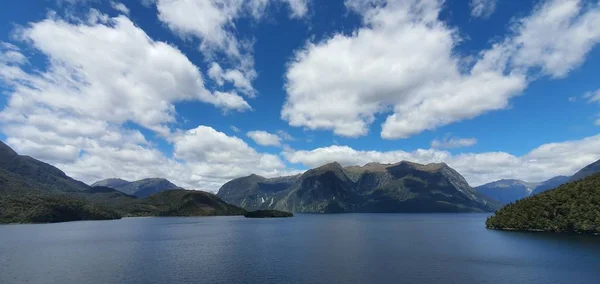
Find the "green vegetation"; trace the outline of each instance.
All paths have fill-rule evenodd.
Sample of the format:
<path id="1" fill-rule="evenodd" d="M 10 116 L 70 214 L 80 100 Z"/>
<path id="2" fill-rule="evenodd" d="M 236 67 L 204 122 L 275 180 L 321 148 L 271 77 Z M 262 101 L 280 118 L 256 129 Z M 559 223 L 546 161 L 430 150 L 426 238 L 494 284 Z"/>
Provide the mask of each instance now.
<path id="1" fill-rule="evenodd" d="M 259 210 L 255 211 L 249 212 L 244 215 L 244 217 L 249 218 L 276 218 L 289 217 L 293 217 L 293 214 L 288 212 L 273 210 Z"/>
<path id="2" fill-rule="evenodd" d="M 153 195 L 141 201 L 145 204 L 156 207 L 155 215 L 162 216 L 204 216 L 241 215 L 245 214 L 246 210 L 226 203 L 215 195 L 207 192 L 190 190 L 168 190 Z"/>
<path id="3" fill-rule="evenodd" d="M 107 208 L 79 200 L 63 195 L 58 195 L 52 196 L 32 194 L 7 194 L 0 197 L 0 223 L 47 223 L 62 222 L 84 220 L 101 220 L 120 219 L 121 215 L 114 211 Z"/>
<path id="4" fill-rule="evenodd" d="M 568 232 L 584 234 L 600 234 L 600 172 L 581 180 L 564 184 L 553 190 L 547 191 L 506 206 L 499 210 L 486 221 L 486 227 L 493 229 L 531 231 Z"/>

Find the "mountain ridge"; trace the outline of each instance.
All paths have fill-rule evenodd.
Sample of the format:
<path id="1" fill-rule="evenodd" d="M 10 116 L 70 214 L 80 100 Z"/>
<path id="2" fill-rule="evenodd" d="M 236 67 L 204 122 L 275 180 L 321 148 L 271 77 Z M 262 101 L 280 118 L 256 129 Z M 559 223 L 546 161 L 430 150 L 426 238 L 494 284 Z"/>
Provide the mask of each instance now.
<path id="1" fill-rule="evenodd" d="M 104 186 L 112 188 L 129 195 L 135 196 L 139 198 L 144 198 L 149 196 L 166 190 L 177 189 L 182 189 L 168 180 L 164 178 L 158 178 L 145 178 L 140 180 L 132 181 L 128 181 L 123 179 L 117 178 L 110 178 L 94 182 L 91 186 Z"/>
<path id="2" fill-rule="evenodd" d="M 351 166 L 343 167 L 335 161 L 309 170 L 300 175 L 272 178 L 266 178 L 254 175 L 234 179 L 224 184 L 216 194 L 227 202 L 244 208 L 251 211 L 270 209 L 294 212 L 327 213 L 351 212 L 474 212 L 491 211 L 497 207 L 497 203 L 474 191 L 460 174 L 444 163 L 432 163 L 426 165 L 405 161 L 392 164 L 369 163 L 362 166 Z"/>

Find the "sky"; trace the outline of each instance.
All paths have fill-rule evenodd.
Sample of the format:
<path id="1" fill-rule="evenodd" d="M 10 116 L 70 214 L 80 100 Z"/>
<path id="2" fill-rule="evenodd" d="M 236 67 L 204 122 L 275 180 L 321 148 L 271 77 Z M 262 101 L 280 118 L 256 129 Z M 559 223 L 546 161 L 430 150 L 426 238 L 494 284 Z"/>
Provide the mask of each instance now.
<path id="1" fill-rule="evenodd" d="M 560 175 L 569 175 L 600 158 L 600 1 L 567 0 L 510 1 L 506 0 L 328 0 L 114 0 L 9 0 L 0 2 L 0 138 L 18 152 L 57 166 L 71 176 L 88 183 L 112 177 L 134 180 L 149 177 L 164 177 L 185 188 L 216 192 L 228 180 L 254 173 L 268 177 L 296 174 L 335 160 L 345 166 L 372 162 L 395 163 L 404 160 L 421 163 L 445 162 L 463 175 L 472 187 L 507 177 L 536 183 Z"/>

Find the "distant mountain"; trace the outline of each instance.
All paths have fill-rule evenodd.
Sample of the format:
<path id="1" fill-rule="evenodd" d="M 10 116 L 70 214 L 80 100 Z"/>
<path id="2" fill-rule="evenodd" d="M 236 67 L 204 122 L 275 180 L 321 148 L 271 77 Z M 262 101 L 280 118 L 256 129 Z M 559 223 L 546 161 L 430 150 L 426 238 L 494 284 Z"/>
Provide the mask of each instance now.
<path id="1" fill-rule="evenodd" d="M 530 195 L 532 196 L 548 190 L 556 188 L 561 185 L 567 182 L 568 182 L 571 177 L 567 176 L 559 176 L 552 178 L 539 184 Z"/>
<path id="2" fill-rule="evenodd" d="M 459 173 L 443 163 L 423 165 L 404 161 L 396 164 L 388 164 L 370 163 L 364 166 L 353 166 L 344 168 L 338 163 L 330 163 L 298 175 L 268 179 L 257 175 L 252 175 L 232 180 L 222 186 L 217 195 L 227 202 L 242 207 L 247 210 L 260 210 L 271 209 L 292 212 L 330 213 L 345 212 L 475 212 L 492 211 L 499 205 L 473 190 Z"/>
<path id="3" fill-rule="evenodd" d="M 564 184 L 553 190 L 546 191 L 536 195 L 518 201 L 499 210 L 486 221 L 486 226 L 493 229 L 531 231 L 568 232 L 592 234 L 600 234 L 600 172 L 579 180 Z"/>
<path id="4" fill-rule="evenodd" d="M 530 195 L 539 184 L 534 183 L 530 183 L 519 180 L 511 179 L 504 179 L 496 181 L 476 187 L 475 186 L 475 190 L 499 202 L 504 205 L 526 197 Z"/>
<path id="5" fill-rule="evenodd" d="M 573 175 L 570 179 L 570 181 L 575 181 L 579 180 L 596 173 L 600 172 L 600 160 L 597 161 L 585 167 Z"/>
<path id="6" fill-rule="evenodd" d="M 128 184 L 132 182 L 117 178 L 108 178 L 110 179 L 106 179 L 99 181 L 96 182 L 91 185 L 93 187 L 107 187 L 111 188 L 116 189 L 120 187 L 128 185 Z"/>
<path id="7" fill-rule="evenodd" d="M 94 182 L 91 186 L 101 186 L 113 188 L 121 192 L 140 198 L 144 198 L 156 193 L 158 193 L 166 190 L 177 189 L 182 189 L 166 179 L 162 178 L 149 178 L 131 182 L 122 179 L 114 178 Z"/>

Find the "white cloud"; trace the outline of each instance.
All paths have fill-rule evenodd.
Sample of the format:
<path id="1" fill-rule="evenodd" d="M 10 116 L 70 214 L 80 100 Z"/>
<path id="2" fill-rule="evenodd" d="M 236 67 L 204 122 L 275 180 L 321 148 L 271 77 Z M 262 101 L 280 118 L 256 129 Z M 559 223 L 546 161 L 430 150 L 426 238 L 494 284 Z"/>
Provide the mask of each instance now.
<path id="1" fill-rule="evenodd" d="M 283 130 L 279 130 L 278 129 L 277 134 L 282 140 L 289 141 L 294 141 L 295 139 L 294 137 L 287 132 Z"/>
<path id="2" fill-rule="evenodd" d="M 129 10 L 124 4 L 119 2 L 111 1 L 110 3 L 112 8 L 124 14 L 129 15 Z"/>
<path id="3" fill-rule="evenodd" d="M 587 92 L 584 94 L 584 98 L 588 100 L 588 102 L 596 102 L 600 103 L 600 89 L 597 90 L 592 92 Z"/>
<path id="4" fill-rule="evenodd" d="M 245 110 L 250 108 L 247 102 L 235 93 L 211 92 L 205 88 L 200 71 L 184 54 L 174 47 L 162 42 L 153 41 L 145 32 L 137 27 L 125 15 L 113 18 L 97 17 L 97 11 L 93 10 L 91 14 L 96 21 L 89 24 L 79 23 L 70 23 L 57 18 L 49 18 L 40 22 L 32 23 L 18 31 L 16 36 L 48 57 L 48 66 L 45 71 L 25 73 L 21 69 L 19 73 L 4 66 L 0 70 L 1 79 L 14 88 L 3 114 L 7 122 L 15 118 L 17 113 L 25 115 L 35 108 L 47 109 L 60 113 L 68 113 L 75 117 L 91 118 L 112 123 L 119 124 L 130 121 L 165 135 L 169 132 L 168 124 L 174 122 L 176 113 L 173 103 L 184 101 L 200 101 L 212 104 L 225 110 Z"/>
<path id="5" fill-rule="evenodd" d="M 484 18 L 488 18 L 495 11 L 496 5 L 496 1 L 498 0 L 470 0 L 469 5 L 471 9 L 471 16 L 475 17 Z"/>
<path id="6" fill-rule="evenodd" d="M 290 17 L 293 18 L 301 18 L 305 16 L 308 10 L 308 0 L 282 0 L 283 2 L 287 2 L 290 8 L 291 12 Z"/>
<path id="7" fill-rule="evenodd" d="M 214 62 L 210 66 L 208 73 L 209 77 L 216 82 L 218 86 L 223 86 L 226 81 L 232 83 L 237 90 L 251 97 L 255 97 L 256 91 L 253 87 L 251 81 L 241 72 L 239 70 L 229 69 L 225 71 L 218 63 Z"/>
<path id="8" fill-rule="evenodd" d="M 577 0 L 551 1 L 537 7 L 531 16 L 516 21 L 512 28 L 513 33 L 480 54 L 473 64 L 471 58 L 462 58 L 453 50 L 460 41 L 457 31 L 438 19 L 442 1 L 437 0 L 388 2 L 381 0 L 347 0 L 345 6 L 363 16 L 364 26 L 350 35 L 337 34 L 321 42 L 309 42 L 296 53 L 286 72 L 286 91 L 288 95 L 280 116 L 291 125 L 313 129 L 328 129 L 339 135 L 353 137 L 367 134 L 376 114 L 393 111 L 382 125 L 381 137 L 388 139 L 403 138 L 458 121 L 475 117 L 483 113 L 508 107 L 510 98 L 520 94 L 537 75 L 536 70 L 553 77 L 564 76 L 583 61 L 590 48 L 597 43 L 600 30 L 593 27 L 600 26 L 600 7 L 593 5 L 584 11 Z"/>
<path id="9" fill-rule="evenodd" d="M 235 132 L 236 132 L 236 133 L 241 131 L 239 128 L 233 125 L 230 125 L 230 129 Z"/>
<path id="10" fill-rule="evenodd" d="M 578 140 L 545 144 L 522 156 L 516 156 L 503 152 L 470 153 L 454 155 L 449 152 L 435 149 L 420 149 L 410 152 L 400 151 L 389 151 L 385 152 L 356 150 L 346 146 L 332 146 L 314 149 L 309 151 L 302 150 L 298 151 L 288 150 L 283 153 L 287 160 L 293 163 L 301 163 L 309 167 L 316 167 L 336 160 L 344 166 L 353 165 L 362 165 L 370 162 L 395 163 L 404 160 L 422 163 L 444 162 L 455 169 L 465 177 L 472 186 L 477 186 L 492 181 L 504 178 L 514 178 L 532 182 L 540 182 L 559 175 L 571 175 L 583 167 L 595 161 L 600 159 L 600 135 Z"/>
<path id="11" fill-rule="evenodd" d="M 583 63 L 586 56 L 593 47 L 600 42 L 600 16 L 600 4 L 586 6 L 578 0 L 548 0 L 535 7 L 532 15 L 516 21 L 512 27 L 514 35 L 494 45 L 491 50 L 482 53 L 483 58 L 474 69 L 479 67 L 488 68 L 492 65 L 499 69 L 515 70 L 525 72 L 532 68 L 539 68 L 542 75 L 547 75 L 553 78 L 565 78 L 569 72 Z"/>
<path id="12" fill-rule="evenodd" d="M 6 43 L 0 44 L 0 79 L 6 87 L 7 103 L 0 112 L 0 129 L 7 138 L 7 143 L 20 153 L 32 156 L 55 165 L 74 177 L 89 182 L 110 177 L 133 179 L 149 177 L 165 177 L 182 186 L 215 191 L 221 184 L 234 177 L 255 172 L 266 175 L 288 173 L 278 156 L 259 153 L 244 143 L 231 143 L 241 139 L 229 136 L 206 127 L 184 132 L 171 129 L 177 118 L 175 103 L 185 101 L 198 101 L 212 104 L 226 111 L 250 109 L 248 102 L 234 93 L 212 92 L 205 87 L 200 70 L 178 49 L 165 43 L 152 40 L 144 31 L 137 27 L 125 16 L 111 18 L 93 9 L 87 19 L 67 21 L 52 15 L 43 21 L 31 23 L 17 30 L 15 36 L 25 48 Z M 166 156 L 138 130 L 139 126 L 155 131 L 175 147 L 174 157 Z M 47 64 L 43 70 L 29 65 L 23 50 L 32 50 L 47 57 Z M 204 154 L 204 159 L 190 151 L 193 147 Z M 213 141 L 223 146 L 218 149 L 209 145 Z M 185 141 L 196 141 L 194 146 Z"/>
<path id="13" fill-rule="evenodd" d="M 265 146 L 280 146 L 281 144 L 281 138 L 278 136 L 265 131 L 251 131 L 247 132 L 247 134 L 248 138 L 249 137 L 255 142 L 260 145 Z"/>
<path id="14" fill-rule="evenodd" d="M 240 91 L 250 96 L 254 96 L 256 92 L 251 83 L 258 75 L 254 68 L 254 59 L 252 53 L 253 39 L 238 39 L 236 30 L 235 21 L 248 16 L 258 20 L 266 13 L 267 7 L 272 0 L 198 0 L 194 1 L 182 0 L 157 0 L 158 18 L 171 30 L 184 39 L 190 39 L 194 38 L 200 40 L 200 49 L 207 61 L 211 62 L 222 54 L 231 61 L 227 63 L 232 67 L 224 69 L 218 63 L 212 63 L 210 75 L 220 86 L 225 82 L 230 82 Z M 298 18 L 304 16 L 307 10 L 307 0 L 280 0 L 289 4 L 293 17 Z"/>
<path id="15" fill-rule="evenodd" d="M 592 92 L 587 92 L 584 94 L 584 98 L 587 99 L 588 102 L 593 103 L 600 103 L 600 89 L 597 90 Z M 600 115 L 598 115 L 597 118 L 594 123 L 599 126 L 600 126 Z"/>
<path id="16" fill-rule="evenodd" d="M 474 145 L 478 142 L 476 138 L 460 138 L 448 136 L 440 140 L 436 139 L 432 140 L 430 144 L 432 148 L 454 148 L 469 147 Z"/>

